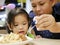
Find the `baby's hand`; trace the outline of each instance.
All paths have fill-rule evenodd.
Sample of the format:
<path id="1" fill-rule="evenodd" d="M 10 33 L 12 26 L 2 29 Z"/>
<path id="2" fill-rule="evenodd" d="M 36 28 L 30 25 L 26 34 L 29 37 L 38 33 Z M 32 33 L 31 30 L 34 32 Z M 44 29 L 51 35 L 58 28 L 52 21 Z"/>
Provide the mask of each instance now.
<path id="1" fill-rule="evenodd" d="M 52 28 L 55 24 L 55 20 L 53 16 L 49 14 L 42 14 L 44 15 L 34 17 L 33 21 L 35 21 L 36 27 L 38 31 L 43 30 L 49 30 L 49 28 Z"/>

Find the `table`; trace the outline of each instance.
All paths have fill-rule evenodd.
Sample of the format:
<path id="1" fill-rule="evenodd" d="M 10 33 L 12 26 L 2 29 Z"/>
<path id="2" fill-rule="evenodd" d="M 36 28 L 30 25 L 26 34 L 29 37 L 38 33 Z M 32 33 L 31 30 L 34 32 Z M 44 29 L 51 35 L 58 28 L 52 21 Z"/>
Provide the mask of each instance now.
<path id="1" fill-rule="evenodd" d="M 48 39 L 44 38 L 41 38 L 37 39 L 33 39 L 35 40 L 31 41 L 32 45 L 60 45 L 60 40 L 56 39 Z"/>

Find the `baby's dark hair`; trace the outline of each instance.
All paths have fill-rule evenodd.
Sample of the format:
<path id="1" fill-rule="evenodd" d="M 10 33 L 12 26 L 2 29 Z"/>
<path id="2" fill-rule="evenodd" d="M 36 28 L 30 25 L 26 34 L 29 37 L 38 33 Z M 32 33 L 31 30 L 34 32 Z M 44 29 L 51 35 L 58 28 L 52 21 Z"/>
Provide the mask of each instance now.
<path id="1" fill-rule="evenodd" d="M 24 14 L 27 18 L 29 24 L 30 24 L 31 19 L 26 11 L 27 10 L 25 10 L 22 8 L 16 8 L 12 10 L 8 13 L 7 22 L 10 26 L 11 29 L 11 24 L 12 22 L 14 25 L 14 20 L 15 16 L 19 15 L 20 14 Z M 31 25 L 29 25 L 29 26 L 30 26 Z"/>

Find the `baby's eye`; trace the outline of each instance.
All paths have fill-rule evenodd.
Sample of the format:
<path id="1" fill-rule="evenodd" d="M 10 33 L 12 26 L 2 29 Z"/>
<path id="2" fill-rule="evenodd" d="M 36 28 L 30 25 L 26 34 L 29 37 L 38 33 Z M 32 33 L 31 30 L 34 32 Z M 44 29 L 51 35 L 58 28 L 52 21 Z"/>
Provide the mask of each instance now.
<path id="1" fill-rule="evenodd" d="M 18 26 L 18 24 L 14 24 L 14 26 Z"/>
<path id="2" fill-rule="evenodd" d="M 26 23 L 23 23 L 23 25 L 26 25 Z"/>

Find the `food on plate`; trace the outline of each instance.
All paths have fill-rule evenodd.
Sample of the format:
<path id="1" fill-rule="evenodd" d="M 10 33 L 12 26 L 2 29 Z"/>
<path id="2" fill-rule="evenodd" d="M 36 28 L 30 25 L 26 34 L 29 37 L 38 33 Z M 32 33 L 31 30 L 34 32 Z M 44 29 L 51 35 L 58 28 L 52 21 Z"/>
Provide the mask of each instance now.
<path id="1" fill-rule="evenodd" d="M 0 43 L 9 43 L 19 41 L 23 41 L 27 40 L 26 36 L 22 34 L 18 34 L 10 33 L 11 34 L 7 34 L 1 37 L 4 37 L 0 39 Z"/>

